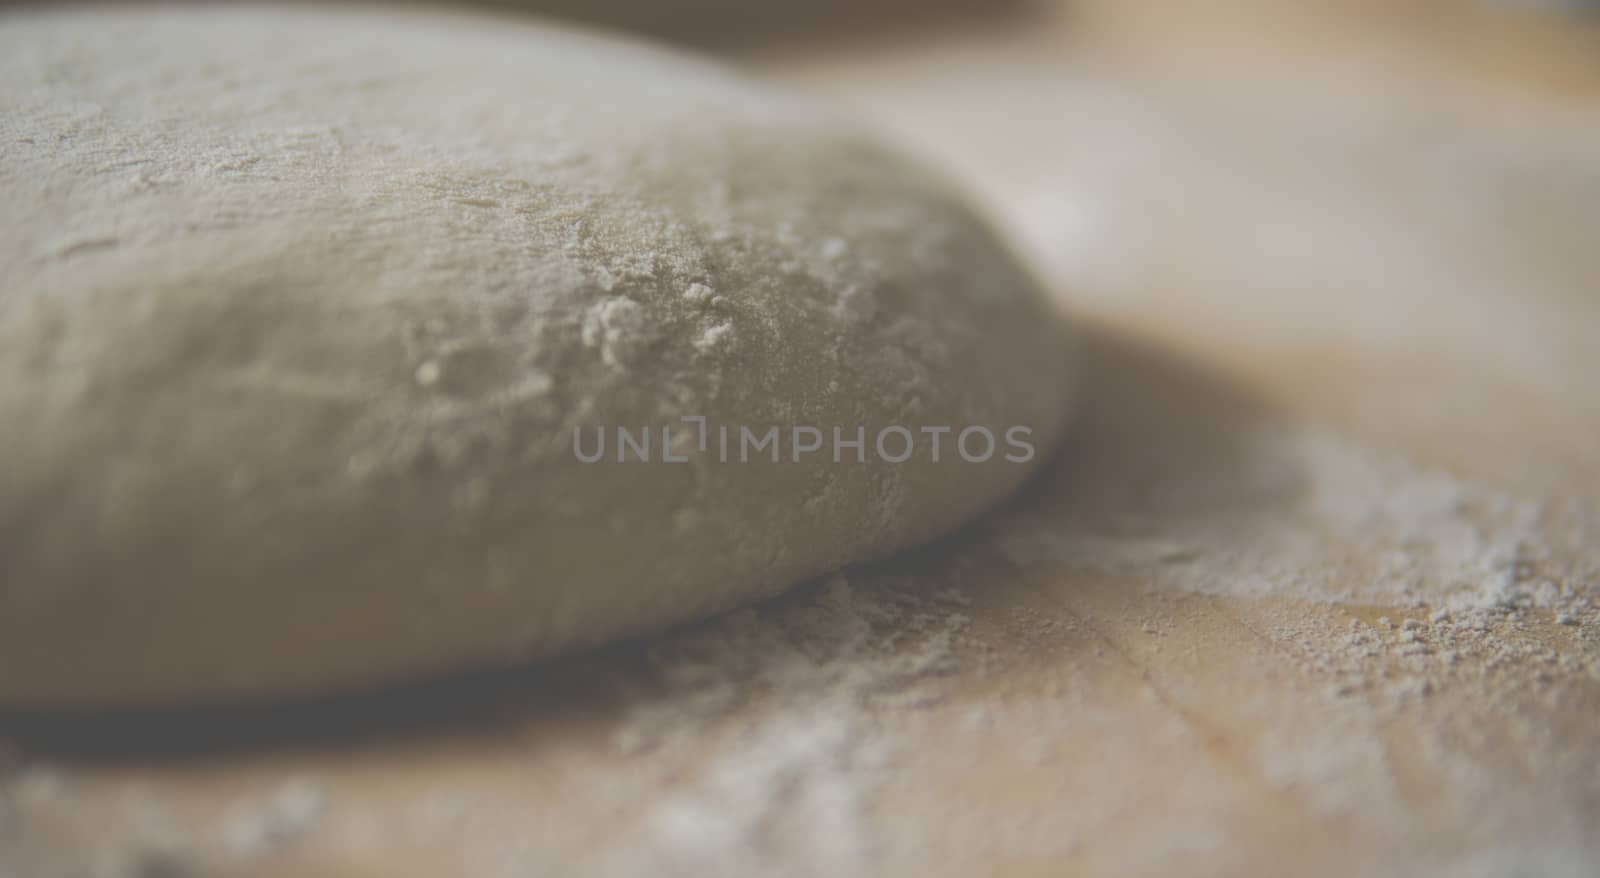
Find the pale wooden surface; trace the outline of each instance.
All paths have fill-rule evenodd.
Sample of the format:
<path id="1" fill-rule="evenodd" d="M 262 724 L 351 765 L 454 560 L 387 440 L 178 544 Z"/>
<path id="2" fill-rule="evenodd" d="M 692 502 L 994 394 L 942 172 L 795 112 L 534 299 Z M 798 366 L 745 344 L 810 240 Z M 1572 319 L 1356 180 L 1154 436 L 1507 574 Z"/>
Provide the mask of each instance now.
<path id="1" fill-rule="evenodd" d="M 1345 3 L 1263 23 L 1259 4 L 1114 3 L 916 42 L 765 51 L 740 60 L 763 74 L 834 99 L 967 181 L 1081 321 L 1085 371 L 1078 428 L 1056 464 L 1016 502 L 941 545 L 749 612 L 594 656 L 367 702 L 212 720 L 51 730 L 17 754 L 0 809 L 0 874 L 409 876 L 591 874 L 1572 874 L 1600 873 L 1600 198 L 1600 42 L 1537 18 L 1460 10 L 1445 3 Z"/>

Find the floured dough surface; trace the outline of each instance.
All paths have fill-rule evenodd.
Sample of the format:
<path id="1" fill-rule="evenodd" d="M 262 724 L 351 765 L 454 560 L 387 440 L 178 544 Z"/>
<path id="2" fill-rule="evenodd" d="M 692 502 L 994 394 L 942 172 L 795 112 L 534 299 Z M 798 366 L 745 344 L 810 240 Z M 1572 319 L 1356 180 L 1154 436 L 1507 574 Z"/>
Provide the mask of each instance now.
<path id="1" fill-rule="evenodd" d="M 29 705 L 156 704 L 308 695 L 526 659 L 702 615 L 947 531 L 1011 492 L 1047 454 L 1062 428 L 1071 362 L 1056 316 L 985 224 L 936 180 L 809 107 L 678 55 L 570 31 L 503 21 L 415 13 L 238 8 L 6 14 L 0 31 L 0 455 L 0 702 Z M 935 463 L 923 427 L 1027 429 L 1032 457 L 971 463 L 946 447 Z M 781 429 L 781 461 L 717 454 L 717 426 Z M 794 459 L 790 429 L 867 433 L 866 462 L 824 450 Z M 871 438 L 887 425 L 924 437 L 904 464 L 878 457 Z M 651 434 L 652 460 L 616 461 L 616 427 Z M 578 460 L 574 432 L 611 434 L 600 462 Z"/>

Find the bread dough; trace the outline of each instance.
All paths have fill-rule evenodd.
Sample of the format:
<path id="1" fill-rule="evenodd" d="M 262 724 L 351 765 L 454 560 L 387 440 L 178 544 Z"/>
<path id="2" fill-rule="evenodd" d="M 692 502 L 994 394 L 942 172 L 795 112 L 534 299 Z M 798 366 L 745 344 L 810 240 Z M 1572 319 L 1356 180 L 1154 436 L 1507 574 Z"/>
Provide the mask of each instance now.
<path id="1" fill-rule="evenodd" d="M 1057 314 L 983 222 L 938 180 L 812 108 L 689 57 L 571 30 L 491 18 L 395 11 L 230 8 L 7 13 L 0 36 L 0 524 L 0 704 L 49 707 L 178 704 L 305 696 L 529 659 L 697 617 L 946 532 L 1007 495 L 1045 456 L 1063 428 L 1070 362 Z M 781 459 L 738 461 L 740 429 L 780 428 Z M 982 464 L 955 453 L 960 433 L 987 429 L 1000 448 Z M 616 461 L 616 427 L 650 435 L 651 460 Z M 815 427 L 823 450 L 794 455 L 793 427 Z M 599 430 L 608 433 L 605 458 L 585 464 Z M 734 431 L 729 455 L 718 455 L 719 426 Z M 1020 426 L 1032 455 L 1005 441 Z"/>

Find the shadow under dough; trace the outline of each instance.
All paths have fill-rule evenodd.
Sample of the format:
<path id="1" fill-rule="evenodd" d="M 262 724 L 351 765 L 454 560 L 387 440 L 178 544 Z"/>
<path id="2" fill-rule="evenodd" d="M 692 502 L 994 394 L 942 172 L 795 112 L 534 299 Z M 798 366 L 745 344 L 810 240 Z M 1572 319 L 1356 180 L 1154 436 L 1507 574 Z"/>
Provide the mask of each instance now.
<path id="1" fill-rule="evenodd" d="M 1050 465 L 990 524 L 992 532 L 1024 519 L 1065 534 L 1136 535 L 1154 538 L 1204 530 L 1209 524 L 1225 520 L 1237 528 L 1274 520 L 1297 503 L 1305 491 L 1306 478 L 1292 448 L 1277 439 L 1283 433 L 1282 416 L 1257 397 L 1208 368 L 1185 357 L 1107 329 L 1092 327 L 1082 332 L 1079 395 L 1069 436 Z"/>

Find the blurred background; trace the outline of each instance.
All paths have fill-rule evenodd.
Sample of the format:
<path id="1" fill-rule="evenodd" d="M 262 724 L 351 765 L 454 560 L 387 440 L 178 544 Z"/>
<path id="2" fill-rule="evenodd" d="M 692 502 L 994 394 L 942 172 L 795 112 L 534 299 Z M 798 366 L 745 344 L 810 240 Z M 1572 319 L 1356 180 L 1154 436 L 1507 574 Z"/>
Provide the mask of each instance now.
<path id="1" fill-rule="evenodd" d="M 958 175 L 979 198 L 1053 290 L 1081 317 L 1192 354 L 1292 407 L 1314 382 L 1317 400 L 1301 414 L 1455 465 L 1467 459 L 1437 437 L 1473 446 L 1476 461 L 1502 458 L 1508 482 L 1526 480 L 1548 438 L 1600 416 L 1600 7 L 1536 0 L 1038 0 L 915 9 L 892 2 L 857 23 L 720 44 L 718 49 L 753 71 L 840 102 L 903 145 Z M 1600 472 L 1600 443 L 1550 439 L 1549 455 Z M 1519 400 L 1490 418 L 1487 400 Z"/>
<path id="2" fill-rule="evenodd" d="M 1600 4 L 1578 0 L 834 0 L 806 3 L 687 0 L 647 3 L 550 0 L 552 10 L 642 31 L 718 53 L 752 73 L 822 96 L 963 181 L 1060 297 L 1080 316 L 1201 356 L 1278 399 L 1295 400 L 1307 380 L 1318 382 L 1317 417 L 1398 444 L 1457 431 L 1510 461 L 1533 452 L 1529 445 L 1600 415 L 1600 394 L 1592 390 L 1600 301 Z M 1563 441 L 1552 453 L 1595 472 L 1600 448 Z M 1483 417 L 1487 396 L 1526 401 L 1503 419 Z M 1452 462 L 1434 439 L 1422 451 Z"/>
<path id="3" fill-rule="evenodd" d="M 1475 389 L 1488 379 L 1561 395 L 1589 377 L 1591 334 L 1587 302 L 1600 294 L 1600 0 L 599 0 L 491 0 L 473 5 L 516 17 L 536 14 L 626 31 L 717 55 L 750 74 L 816 94 L 961 180 L 1052 288 L 1079 313 L 1203 351 L 1213 361 L 1270 359 L 1284 382 L 1307 370 L 1328 374 L 1356 395 L 1374 380 L 1426 385 L 1432 427 L 1455 407 L 1475 405 Z M 1393 394 L 1349 409 L 1349 416 L 1387 422 L 1416 414 L 1416 400 Z"/>

